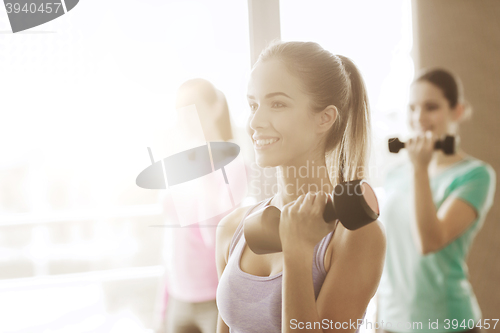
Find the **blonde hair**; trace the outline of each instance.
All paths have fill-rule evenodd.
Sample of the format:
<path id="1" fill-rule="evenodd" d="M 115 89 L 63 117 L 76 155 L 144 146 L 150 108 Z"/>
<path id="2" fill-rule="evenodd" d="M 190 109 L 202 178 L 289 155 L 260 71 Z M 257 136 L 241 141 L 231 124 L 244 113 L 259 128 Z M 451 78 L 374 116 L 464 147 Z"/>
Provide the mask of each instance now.
<path id="1" fill-rule="evenodd" d="M 330 180 L 335 184 L 345 181 L 358 179 L 366 177 L 370 137 L 370 119 L 369 104 L 364 82 L 357 67 L 349 58 L 339 55 L 335 55 L 313 42 L 288 42 L 274 41 L 261 53 L 256 64 L 271 59 L 277 59 L 283 63 L 291 73 L 301 80 L 303 88 L 312 100 L 311 109 L 315 112 L 320 112 L 330 105 L 336 106 L 338 113 L 337 119 L 328 134 L 325 143 L 325 155 L 329 169 Z"/>

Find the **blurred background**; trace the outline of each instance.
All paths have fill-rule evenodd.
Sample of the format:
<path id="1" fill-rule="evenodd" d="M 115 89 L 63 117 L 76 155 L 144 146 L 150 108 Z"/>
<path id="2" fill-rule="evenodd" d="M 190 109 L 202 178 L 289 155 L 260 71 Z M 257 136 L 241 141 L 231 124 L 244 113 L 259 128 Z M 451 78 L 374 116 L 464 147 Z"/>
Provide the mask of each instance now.
<path id="1" fill-rule="evenodd" d="M 12 34 L 4 6 L 0 10 L 0 332 L 153 332 L 157 325 L 164 263 L 162 217 L 158 190 L 145 190 L 135 185 L 136 176 L 151 163 L 146 147 L 151 147 L 156 159 L 167 157 L 168 133 L 176 124 L 175 95 L 181 82 L 198 77 L 209 80 L 226 95 L 237 141 L 248 165 L 253 163 L 253 149 L 243 128 L 250 111 L 246 102 L 246 86 L 251 66 L 262 49 L 271 39 L 314 41 L 334 53 L 350 57 L 359 67 L 365 79 L 371 104 L 374 142 L 370 167 L 371 181 L 375 187 L 380 186 L 385 168 L 397 158 L 386 153 L 387 137 L 407 135 L 405 115 L 409 85 L 417 69 L 442 65 L 457 73 L 463 80 L 465 96 L 474 108 L 473 120 L 461 126 L 464 150 L 491 164 L 498 174 L 500 170 L 500 152 L 494 145 L 499 138 L 500 72 L 500 2 L 495 0 L 386 0 L 382 1 L 216 0 L 209 1 L 181 0 L 82 0 L 75 9 L 60 18 L 24 32 Z M 468 260 L 472 283 L 485 318 L 498 318 L 500 306 L 500 223 L 499 191 L 483 228 L 477 236 Z M 248 194 L 247 203 L 264 198 L 252 189 Z"/>

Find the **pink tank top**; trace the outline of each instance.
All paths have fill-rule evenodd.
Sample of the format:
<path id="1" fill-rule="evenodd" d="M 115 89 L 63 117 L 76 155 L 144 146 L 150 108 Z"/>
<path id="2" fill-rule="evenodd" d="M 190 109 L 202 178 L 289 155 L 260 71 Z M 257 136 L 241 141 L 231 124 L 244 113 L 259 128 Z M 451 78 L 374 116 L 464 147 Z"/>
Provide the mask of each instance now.
<path id="1" fill-rule="evenodd" d="M 169 295 L 184 302 L 195 303 L 215 300 L 218 283 L 218 277 L 215 259 L 215 245 L 217 225 L 230 211 L 226 211 L 203 222 L 203 226 L 198 223 L 180 228 L 174 227 L 166 228 L 165 232 L 166 236 L 165 243 L 166 264 L 167 268 L 165 278 L 162 317 L 167 309 Z M 171 224 L 179 224 L 175 206 L 171 193 L 166 193 L 162 203 L 165 218 L 169 218 Z M 236 185 L 239 191 L 246 189 L 247 184 L 237 181 Z M 246 180 L 250 177 L 250 167 L 245 164 Z M 214 194 L 226 190 L 224 183 L 222 188 L 214 189 Z"/>
<path id="2" fill-rule="evenodd" d="M 219 282 L 216 300 L 221 317 L 230 329 L 231 333 L 266 333 L 281 332 L 282 300 L 282 272 L 268 277 L 252 275 L 241 270 L 240 263 L 242 252 L 246 242 L 243 232 L 243 222 L 248 215 L 256 209 L 266 206 L 271 202 L 272 198 L 257 204 L 249 209 L 235 231 L 230 245 L 228 262 Z M 324 256 L 335 229 L 315 245 L 312 272 L 315 297 L 317 298 L 326 275 L 324 264 Z"/>

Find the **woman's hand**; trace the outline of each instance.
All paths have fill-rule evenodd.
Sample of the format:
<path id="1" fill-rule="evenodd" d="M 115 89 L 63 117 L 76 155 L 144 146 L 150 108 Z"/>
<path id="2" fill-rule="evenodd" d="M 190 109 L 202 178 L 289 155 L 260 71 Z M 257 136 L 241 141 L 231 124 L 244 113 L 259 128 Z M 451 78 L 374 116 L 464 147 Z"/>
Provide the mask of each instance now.
<path id="1" fill-rule="evenodd" d="M 415 137 L 409 139 L 405 144 L 409 157 L 413 165 L 416 170 L 427 170 L 433 154 L 434 150 L 435 143 L 437 140 L 437 136 L 430 131 L 426 131 L 425 134 L 420 134 Z"/>
<path id="2" fill-rule="evenodd" d="M 334 229 L 335 223 L 326 223 L 323 218 L 323 214 L 329 194 L 322 191 L 316 193 L 310 192 L 306 195 L 302 195 L 295 201 L 284 206 L 281 212 L 279 230 L 283 253 L 300 249 L 301 253 L 305 249 L 314 250 L 315 245 L 330 232 Z"/>

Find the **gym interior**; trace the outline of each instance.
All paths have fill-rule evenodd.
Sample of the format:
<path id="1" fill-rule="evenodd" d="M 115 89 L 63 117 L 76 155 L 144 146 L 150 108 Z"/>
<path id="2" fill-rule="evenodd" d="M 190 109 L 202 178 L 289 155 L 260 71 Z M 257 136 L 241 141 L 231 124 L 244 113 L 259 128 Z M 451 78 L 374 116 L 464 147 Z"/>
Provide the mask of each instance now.
<path id="1" fill-rule="evenodd" d="M 500 65 L 500 2 L 495 0 L 391 0 L 383 1 L 217 0 L 211 1 L 112 0 L 97 2 L 83 1 L 62 17 L 22 32 L 12 33 L 6 11 L 0 8 L 0 143 L 0 332 L 158 332 L 162 321 L 163 285 L 166 267 L 164 220 L 160 200 L 163 190 L 140 188 L 135 179 L 151 162 L 169 156 L 176 122 L 175 95 L 180 84 L 192 78 L 206 78 L 226 95 L 235 141 L 239 145 L 242 158 L 250 166 L 255 160 L 255 154 L 244 128 L 249 114 L 246 92 L 251 67 L 269 42 L 276 39 L 317 42 L 334 53 L 345 54 L 355 61 L 364 76 L 371 105 L 373 138 L 369 180 L 383 201 L 382 175 L 399 157 L 387 151 L 387 138 L 407 136 L 405 112 L 408 101 L 408 88 L 419 69 L 443 66 L 457 73 L 462 80 L 467 99 L 474 109 L 472 120 L 462 125 L 460 135 L 463 149 L 500 172 L 500 150 L 495 146 L 500 137 Z M 500 318 L 500 195 L 498 190 L 484 224 L 475 239 L 467 260 L 471 282 L 484 318 Z M 240 204 L 249 205 L 270 197 L 275 183 L 275 171 L 262 169 L 254 164 L 247 180 L 248 191 Z M 373 316 L 377 307 L 371 301 L 367 315 Z"/>

